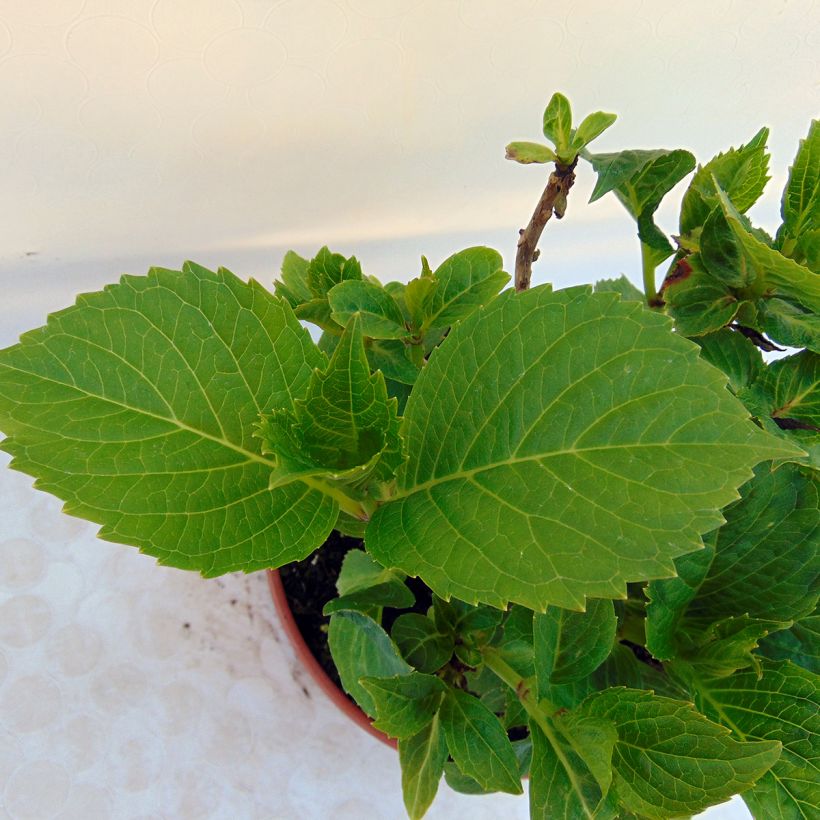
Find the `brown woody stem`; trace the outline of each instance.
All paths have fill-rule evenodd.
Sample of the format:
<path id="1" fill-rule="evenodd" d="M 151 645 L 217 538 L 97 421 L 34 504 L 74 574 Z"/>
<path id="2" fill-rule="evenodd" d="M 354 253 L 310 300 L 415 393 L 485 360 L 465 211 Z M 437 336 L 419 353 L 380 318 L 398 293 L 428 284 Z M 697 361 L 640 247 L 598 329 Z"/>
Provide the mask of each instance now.
<path id="1" fill-rule="evenodd" d="M 547 185 L 526 228 L 521 230 L 517 247 L 515 270 L 515 287 L 517 291 L 527 290 L 530 285 L 533 263 L 538 257 L 537 246 L 544 228 L 555 211 L 557 218 L 562 218 L 566 196 L 575 180 L 576 157 L 569 166 L 555 162 L 555 170 L 551 172 Z"/>

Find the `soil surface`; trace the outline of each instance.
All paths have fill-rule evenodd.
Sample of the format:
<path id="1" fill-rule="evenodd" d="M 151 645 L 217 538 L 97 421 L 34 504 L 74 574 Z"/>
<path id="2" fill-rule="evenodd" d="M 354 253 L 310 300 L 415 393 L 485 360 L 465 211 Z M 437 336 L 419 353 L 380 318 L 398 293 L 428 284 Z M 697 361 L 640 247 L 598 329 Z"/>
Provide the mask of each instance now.
<path id="1" fill-rule="evenodd" d="M 336 583 L 345 554 L 352 549 L 363 549 L 362 539 L 345 536 L 334 530 L 323 546 L 306 559 L 281 567 L 279 571 L 287 599 L 295 621 L 304 640 L 313 655 L 331 679 L 342 689 L 340 680 L 329 650 L 327 635 L 329 616 L 322 615 L 323 605 L 337 596 Z M 419 579 L 409 578 L 405 581 L 416 596 L 416 605 L 410 610 L 383 609 L 382 626 L 389 632 L 394 621 L 401 612 L 412 611 L 426 613 L 432 602 L 431 591 Z"/>

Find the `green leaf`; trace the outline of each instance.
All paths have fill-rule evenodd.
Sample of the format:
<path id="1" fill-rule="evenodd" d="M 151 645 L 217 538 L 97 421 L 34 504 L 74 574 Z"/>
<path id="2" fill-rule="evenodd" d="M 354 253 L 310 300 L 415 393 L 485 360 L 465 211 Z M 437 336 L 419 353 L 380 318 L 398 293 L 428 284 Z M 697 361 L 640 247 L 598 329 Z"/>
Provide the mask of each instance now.
<path id="1" fill-rule="evenodd" d="M 325 296 L 321 298 L 313 298 L 306 302 L 297 305 L 294 310 L 295 314 L 299 319 L 313 324 L 330 334 L 337 335 L 341 335 L 342 329 L 332 318 L 329 304 Z"/>
<path id="2" fill-rule="evenodd" d="M 751 671 L 716 680 L 702 681 L 697 692 L 698 705 L 706 714 L 728 727 L 736 738 L 783 744 L 782 754 L 772 767 L 743 797 L 755 817 L 802 820 L 817 817 L 817 784 L 820 773 L 820 702 L 817 676 L 788 662 L 779 663 L 764 661 L 762 677 Z"/>
<path id="3" fill-rule="evenodd" d="M 401 577 L 391 570 L 383 568 L 362 550 L 352 549 L 345 556 L 337 583 L 339 597 L 328 602 L 323 609 L 324 616 L 343 609 L 352 609 L 366 612 L 376 607 L 410 608 L 415 602 L 415 597 Z"/>
<path id="4" fill-rule="evenodd" d="M 782 344 L 794 347 L 807 347 L 816 352 L 820 352 L 820 316 L 815 310 L 805 306 L 801 301 L 786 297 L 780 298 L 771 297 L 758 302 L 757 323 L 760 330 Z"/>
<path id="5" fill-rule="evenodd" d="M 780 359 L 761 369 L 758 377 L 742 398 L 746 398 L 760 409 L 762 413 L 775 419 L 791 419 L 820 428 L 820 355 L 807 349 L 797 354 Z"/>
<path id="6" fill-rule="evenodd" d="M 773 295 L 787 298 L 816 313 L 820 311 L 820 277 L 769 246 L 751 233 L 747 228 L 743 219 L 725 193 L 718 189 L 717 194 L 725 219 L 732 230 L 742 253 L 745 270 L 744 278 L 750 283 L 759 280 L 765 283 L 765 298 Z"/>
<path id="7" fill-rule="evenodd" d="M 454 763 L 449 761 L 445 764 L 444 773 L 446 782 L 453 790 L 463 794 L 476 795 L 493 793 L 492 791 L 484 788 L 474 779 L 462 773 Z M 520 778 L 525 777 L 529 772 L 532 754 L 532 744 L 529 737 L 511 743 L 518 762 Z"/>
<path id="8" fill-rule="evenodd" d="M 746 269 L 743 256 L 737 239 L 721 209 L 717 208 L 706 218 L 699 241 L 701 263 L 706 272 L 713 278 L 734 288 L 742 288 L 751 284 L 755 277 L 753 273 Z"/>
<path id="9" fill-rule="evenodd" d="M 488 303 L 509 281 L 509 275 L 502 270 L 503 260 L 498 252 L 487 247 L 475 247 L 458 252 L 444 261 L 433 274 L 438 284 L 430 299 L 427 317 L 424 324 L 425 329 L 430 329 L 449 326 L 469 316 L 480 306 Z"/>
<path id="10" fill-rule="evenodd" d="M 658 264 L 674 251 L 665 236 L 654 223 L 653 216 L 664 196 L 695 167 L 695 159 L 691 153 L 682 149 L 670 150 L 659 149 L 655 150 L 630 150 L 614 153 L 584 155 L 592 165 L 599 177 L 590 198 L 591 203 L 612 190 L 637 222 L 641 241 L 653 250 L 653 263 Z"/>
<path id="11" fill-rule="evenodd" d="M 595 812 L 605 795 L 586 763 L 579 755 L 577 749 L 585 749 L 582 743 L 574 747 L 546 721 L 537 722 L 531 721 L 529 729 L 532 740 L 532 760 L 530 770 L 529 805 L 531 820 L 573 820 L 603 816 Z M 611 753 L 613 746 L 601 742 L 605 736 L 600 733 L 607 722 L 595 721 L 597 748 L 587 748 L 587 757 L 593 756 L 597 770 L 607 752 Z M 607 739 L 616 740 L 609 735 Z"/>
<path id="12" fill-rule="evenodd" d="M 429 724 L 438 711 L 446 687 L 439 677 L 415 672 L 409 674 L 390 677 L 367 677 L 360 680 L 361 685 L 369 692 L 375 704 L 377 718 L 373 725 L 378 729 L 393 737 L 407 739 L 417 734 Z"/>
<path id="13" fill-rule="evenodd" d="M 781 201 L 781 212 L 783 223 L 777 234 L 781 244 L 789 239 L 796 239 L 809 232 L 820 229 L 820 120 L 813 120 L 806 138 L 800 141 L 797 155 L 791 168 L 789 178 Z"/>
<path id="14" fill-rule="evenodd" d="M 617 115 L 598 111 L 587 115 L 575 131 L 572 141 L 572 147 L 576 152 L 579 151 L 595 139 L 612 125 L 617 120 Z"/>
<path id="15" fill-rule="evenodd" d="M 364 336 L 381 339 L 399 339 L 409 337 L 410 333 L 405 326 L 403 315 L 397 302 L 385 289 L 365 280 L 358 281 L 350 280 L 334 286 L 327 294 L 333 320 L 342 326 L 346 326 L 355 313 L 360 316 L 362 332 Z"/>
<path id="16" fill-rule="evenodd" d="M 820 613 L 816 609 L 813 614 L 794 623 L 790 629 L 773 633 L 761 642 L 760 653 L 773 660 L 789 660 L 815 674 L 820 674 Z"/>
<path id="17" fill-rule="evenodd" d="M 281 270 L 281 280 L 275 282 L 275 291 L 277 295 L 287 300 L 293 308 L 303 303 L 309 301 L 312 297 L 308 284 L 307 274 L 309 265 L 308 261 L 292 251 L 288 251 L 283 260 Z"/>
<path id="18" fill-rule="evenodd" d="M 765 368 L 760 350 L 743 334 L 726 328 L 694 339 L 701 346 L 701 355 L 706 361 L 722 370 L 729 378 L 729 388 L 736 394 L 748 387 L 764 372 Z"/>
<path id="19" fill-rule="evenodd" d="M 361 266 L 355 257 L 346 258 L 340 254 L 332 253 L 325 245 L 309 263 L 307 273 L 307 282 L 310 290 L 315 298 L 325 299 L 329 291 L 336 285 L 344 281 L 353 280 L 363 280 Z"/>
<path id="20" fill-rule="evenodd" d="M 485 789 L 520 795 L 523 791 L 518 771 L 518 765 L 514 750 L 498 717 L 476 698 L 461 690 L 450 689 L 445 696 L 439 714 L 449 753 L 462 773 L 474 779 Z"/>
<path id="21" fill-rule="evenodd" d="M 305 397 L 295 402 L 293 408 L 262 415 L 258 426 L 263 452 L 276 457 L 277 465 L 271 479 L 272 486 L 286 484 L 302 476 L 321 476 L 347 484 L 361 483 L 379 468 L 379 478 L 386 479 L 401 460 L 396 401 L 388 399 L 384 379 L 380 373 L 371 374 L 364 347 L 360 318 L 353 315 L 326 368 L 315 370 L 309 380 Z"/>
<path id="22" fill-rule="evenodd" d="M 565 153 L 569 148 L 571 140 L 572 118 L 571 106 L 568 100 L 563 94 L 557 92 L 552 95 L 544 112 L 543 119 L 543 133 L 555 146 L 559 155 Z"/>
<path id="23" fill-rule="evenodd" d="M 406 385 L 414 385 L 420 371 L 419 367 L 411 362 L 407 355 L 407 346 L 404 342 L 396 340 L 373 340 L 372 344 L 367 347 L 367 356 L 372 371 L 381 370 L 385 378 Z"/>
<path id="24" fill-rule="evenodd" d="M 365 614 L 350 610 L 345 610 L 332 614 L 328 630 L 328 644 L 344 690 L 354 698 L 363 711 L 371 717 L 376 717 L 376 703 L 371 695 L 360 682 L 362 678 L 380 678 L 409 675 L 413 670 L 402 658 L 387 634 L 378 623 Z"/>
<path id="25" fill-rule="evenodd" d="M 727 286 L 716 280 L 708 274 L 697 254 L 693 254 L 679 262 L 664 282 L 661 292 L 669 310 L 670 315 L 674 318 L 677 331 L 686 336 L 698 336 L 717 331 L 733 320 L 741 304 L 741 299 L 729 290 Z"/>
<path id="26" fill-rule="evenodd" d="M 632 649 L 620 643 L 615 645 L 608 660 L 593 673 L 591 680 L 594 689 L 605 689 L 609 687 L 621 685 L 634 689 L 652 690 L 658 695 L 679 699 L 688 699 L 691 695 L 680 683 L 669 676 L 663 666 L 655 660 L 639 660 Z M 645 652 L 641 654 L 645 659 Z M 577 705 L 573 702 L 570 706 Z"/>
<path id="27" fill-rule="evenodd" d="M 695 711 L 689 703 L 656 696 L 649 692 L 622 688 L 614 688 L 590 695 L 575 712 L 580 715 L 602 718 L 613 722 L 619 735 L 611 757 L 614 774 L 613 790 L 619 801 L 625 808 L 650 818 L 665 818 L 698 812 L 751 786 L 769 769 L 779 756 L 781 743 L 767 740 L 744 742 L 733 739 L 728 730 Z"/>
<path id="28" fill-rule="evenodd" d="M 594 286 L 595 293 L 612 292 L 620 293 L 622 299 L 626 301 L 637 301 L 643 303 L 644 299 L 644 294 L 624 275 L 614 279 L 606 279 L 597 281 Z"/>
<path id="29" fill-rule="evenodd" d="M 703 225 L 709 215 L 718 204 L 714 181 L 725 191 L 740 213 L 745 213 L 761 195 L 769 178 L 767 175 L 769 156 L 766 152 L 766 143 L 769 133 L 768 128 L 762 128 L 747 144 L 717 155 L 705 165 L 698 168 L 682 200 L 680 219 L 680 233 L 686 234 Z"/>
<path id="30" fill-rule="evenodd" d="M 522 164 L 541 163 L 548 163 L 556 161 L 557 158 L 555 152 L 547 146 L 538 143 L 523 141 L 509 143 L 506 147 L 506 159 L 512 160 Z"/>
<path id="31" fill-rule="evenodd" d="M 554 293 L 538 288 L 518 294 L 507 292 L 477 314 L 455 327 L 424 368 L 409 400 L 402 425 L 410 457 L 399 473 L 397 497 L 376 510 L 366 533 L 367 549 L 382 563 L 421 577 L 438 595 L 503 607 L 511 600 L 542 612 L 547 604 L 582 610 L 585 597 L 623 597 L 625 582 L 672 575 L 674 557 L 699 548 L 701 534 L 721 523 L 719 508 L 730 501 L 756 461 L 797 453 L 791 445 L 756 429 L 742 405 L 725 390 L 725 376 L 698 358 L 698 347 L 670 331 L 668 320 L 633 303 L 620 302 L 615 294 L 592 294 L 584 287 Z"/>
<path id="32" fill-rule="evenodd" d="M 806 231 L 800 235 L 796 243 L 795 250 L 789 255 L 797 261 L 802 263 L 815 274 L 820 274 L 820 228 L 814 230 Z"/>
<path id="33" fill-rule="evenodd" d="M 427 726 L 411 738 L 398 740 L 399 757 L 402 771 L 402 789 L 405 807 L 411 820 L 421 820 L 435 797 L 447 757 L 447 747 L 437 714 Z"/>
<path id="34" fill-rule="evenodd" d="M 588 676 L 605 661 L 613 646 L 617 624 L 613 605 L 610 600 L 588 599 L 586 612 L 572 612 L 556 607 L 548 607 L 544 614 L 535 613 L 533 624 L 534 646 L 536 670 L 539 681 L 539 696 L 546 696 L 546 687 L 542 687 L 541 683 L 567 683 Z"/>
<path id="35" fill-rule="evenodd" d="M 673 578 L 653 581 L 648 584 L 647 593 L 649 600 L 645 624 L 646 634 L 646 647 L 653 656 L 660 660 L 669 660 L 677 654 L 677 634 L 679 625 L 688 606 L 695 597 L 708 572 L 714 559 L 715 549 L 715 533 L 705 539 L 704 549 L 679 557 L 675 562 L 677 576 Z"/>
<path id="36" fill-rule="evenodd" d="M 708 572 L 687 612 L 687 617 L 712 622 L 721 618 L 745 614 L 755 618 L 789 621 L 811 612 L 816 604 L 818 569 L 817 554 L 820 530 L 818 515 L 818 481 L 814 472 L 790 463 L 773 470 L 770 464 L 763 464 L 756 469 L 754 478 L 741 488 L 741 498 L 723 511 L 727 522 L 717 531 L 715 553 Z"/>
<path id="37" fill-rule="evenodd" d="M 439 285 L 439 280 L 433 277 L 432 273 L 411 280 L 407 285 L 405 291 L 405 301 L 412 326 L 417 329 L 421 328 L 430 314 L 430 308 L 434 294 Z"/>
<path id="38" fill-rule="evenodd" d="M 437 671 L 452 657 L 454 645 L 452 635 L 440 633 L 432 619 L 417 613 L 406 613 L 397 618 L 391 630 L 391 635 L 405 659 L 420 671 L 432 673 Z"/>
<path id="39" fill-rule="evenodd" d="M 51 316 L 46 326 L 23 335 L 20 344 L 0 352 L 0 427 L 9 437 L 1 446 L 15 458 L 11 466 L 37 478 L 36 486 L 65 500 L 65 512 L 101 524 L 100 538 L 136 546 L 165 564 L 199 571 L 208 576 L 273 567 L 306 557 L 328 537 L 339 511 L 333 500 L 302 482 L 271 490 L 267 487 L 274 462 L 262 455 L 252 427 L 258 411 L 275 407 L 291 408 L 305 390 L 312 370 L 324 360 L 287 305 L 254 282 L 246 284 L 224 269 L 215 273 L 188 262 L 181 272 L 155 268 L 145 277 L 128 276 L 101 292 L 79 296 L 76 305 Z"/>

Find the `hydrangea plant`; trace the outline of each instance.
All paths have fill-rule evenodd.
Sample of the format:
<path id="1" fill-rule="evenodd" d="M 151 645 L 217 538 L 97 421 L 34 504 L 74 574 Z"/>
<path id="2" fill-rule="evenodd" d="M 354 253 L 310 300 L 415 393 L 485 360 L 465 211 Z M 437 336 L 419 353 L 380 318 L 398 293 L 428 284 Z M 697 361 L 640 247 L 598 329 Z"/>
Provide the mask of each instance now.
<path id="1" fill-rule="evenodd" d="M 519 792 L 527 775 L 532 818 L 663 818 L 687 816 L 740 792 L 756 818 L 817 816 L 817 641 L 820 240 L 820 128 L 815 120 L 801 142 L 782 197 L 782 223 L 773 238 L 745 216 L 767 182 L 766 129 L 701 166 L 685 149 L 591 153 L 589 145 L 616 117 L 596 111 L 574 126 L 569 101 L 555 93 L 543 116 L 548 144 L 511 142 L 506 155 L 521 163 L 552 164 L 546 187 L 518 241 L 513 289 L 498 252 L 482 246 L 462 250 L 408 282 L 384 284 L 363 272 L 358 261 L 323 248 L 310 260 L 289 252 L 274 290 L 188 262 L 179 271 L 157 268 L 85 295 L 0 354 L 0 424 L 13 465 L 65 502 L 64 511 L 100 524 L 100 538 L 135 546 L 164 564 L 212 575 L 282 566 L 318 550 L 334 529 L 364 541 L 344 559 L 336 598 L 327 605 L 329 645 L 345 689 L 385 733 L 397 739 L 406 812 L 420 819 L 433 800 L 442 777 L 459 792 Z M 591 199 L 614 193 L 636 221 L 645 291 L 622 277 L 560 290 L 529 284 L 546 221 L 563 217 L 580 159 L 598 176 Z M 694 170 L 681 204 L 679 234 L 669 238 L 652 219 L 664 195 Z M 791 350 L 773 362 L 761 356 L 780 345 Z"/>

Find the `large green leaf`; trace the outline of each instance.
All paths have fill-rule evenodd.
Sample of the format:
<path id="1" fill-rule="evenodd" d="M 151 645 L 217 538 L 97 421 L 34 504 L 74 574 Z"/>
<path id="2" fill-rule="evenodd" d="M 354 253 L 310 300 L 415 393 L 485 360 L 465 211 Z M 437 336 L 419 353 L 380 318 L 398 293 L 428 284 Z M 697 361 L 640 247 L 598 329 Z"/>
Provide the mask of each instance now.
<path id="1" fill-rule="evenodd" d="M 424 329 L 446 327 L 469 316 L 480 306 L 490 301 L 509 281 L 509 274 L 503 271 L 503 261 L 498 251 L 485 247 L 474 247 L 453 254 L 436 269 L 433 275 L 438 284 L 429 296 L 424 323 Z"/>
<path id="2" fill-rule="evenodd" d="M 331 615 L 328 631 L 328 644 L 343 687 L 369 716 L 376 717 L 376 702 L 360 681 L 365 677 L 381 678 L 399 675 L 409 675 L 413 670 L 402 658 L 387 634 L 378 623 L 364 613 L 344 610 Z"/>
<path id="3" fill-rule="evenodd" d="M 374 726 L 389 735 L 398 738 L 411 738 L 428 725 L 438 711 L 446 687 L 440 678 L 412 671 L 409 675 L 399 675 L 391 677 L 363 677 L 359 683 L 370 693 L 375 705 L 377 716 Z"/>
<path id="4" fill-rule="evenodd" d="M 128 276 L 101 292 L 79 296 L 76 305 L 51 316 L 46 326 L 23 335 L 20 344 L 0 352 L 0 426 L 9 437 L 2 445 L 14 458 L 12 466 L 37 478 L 36 486 L 65 500 L 65 511 L 100 524 L 103 539 L 137 546 L 163 563 L 214 575 L 236 570 L 257 570 L 304 558 L 328 537 L 339 512 L 335 501 L 304 482 L 269 490 L 274 461 L 262 455 L 259 441 L 253 437 L 254 419 L 260 411 L 292 407 L 304 393 L 313 368 L 324 365 L 324 358 L 286 304 L 254 282 L 246 284 L 227 271 L 212 272 L 188 262 L 181 272 L 155 268 L 145 277 Z"/>
<path id="5" fill-rule="evenodd" d="M 703 681 L 699 684 L 696 695 L 699 707 L 708 715 L 732 730 L 733 735 L 740 740 L 758 740 L 782 743 L 781 756 L 754 787 L 742 795 L 755 817 L 783 820 L 806 820 L 817 817 L 820 774 L 820 700 L 817 676 L 788 662 L 764 661 L 762 677 L 751 671 L 716 680 Z"/>
<path id="6" fill-rule="evenodd" d="M 612 602 L 608 600 L 588 599 L 585 613 L 573 612 L 557 607 L 548 607 L 544 614 L 536 613 L 533 622 L 534 650 L 536 669 L 539 682 L 539 695 L 547 696 L 547 684 L 567 683 L 588 676 L 606 660 L 613 647 L 617 622 Z"/>
<path id="7" fill-rule="evenodd" d="M 665 818 L 695 813 L 724 800 L 754 784 L 777 760 L 780 752 L 780 743 L 775 740 L 741 741 L 734 739 L 727 728 L 711 721 L 693 709 L 691 704 L 654 695 L 650 692 L 621 688 L 612 688 L 589 696 L 577 710 L 578 714 L 610 720 L 614 723 L 618 736 L 612 756 L 614 774 L 613 789 L 618 801 L 628 809 L 648 818 Z"/>
<path id="8" fill-rule="evenodd" d="M 410 457 L 398 475 L 398 496 L 378 509 L 366 531 L 366 546 L 380 563 L 420 576 L 439 596 L 503 606 L 511 600 L 542 611 L 547 604 L 582 610 L 585 597 L 622 597 L 626 581 L 673 575 L 673 557 L 700 548 L 700 535 L 721 523 L 720 508 L 736 496 L 736 490 L 759 460 L 798 453 L 792 445 L 761 432 L 750 422 L 743 406 L 725 389 L 725 376 L 698 358 L 698 347 L 670 331 L 668 319 L 609 293 L 593 294 L 586 287 L 554 292 L 539 288 L 519 294 L 508 292 L 454 329 L 425 366 L 407 405 L 402 427 Z"/>
<path id="9" fill-rule="evenodd" d="M 449 752 L 461 772 L 474 779 L 485 789 L 520 794 L 522 790 L 515 753 L 498 717 L 476 698 L 465 691 L 450 689 L 445 696 L 439 713 Z"/>
<path id="10" fill-rule="evenodd" d="M 448 755 L 446 743 L 437 714 L 430 723 L 417 734 L 407 739 L 400 739 L 398 743 L 399 756 L 402 773 L 402 790 L 405 807 L 411 820 L 420 820 L 426 812 L 435 797 Z"/>
<path id="11" fill-rule="evenodd" d="M 705 165 L 698 168 L 682 200 L 680 219 L 680 230 L 683 235 L 703 225 L 709 215 L 718 204 L 714 182 L 715 178 L 721 188 L 725 191 L 739 212 L 743 213 L 753 205 L 762 193 L 769 177 L 767 176 L 769 157 L 765 150 L 769 132 L 768 128 L 762 128 L 747 144 L 717 155 Z"/>
<path id="12" fill-rule="evenodd" d="M 784 249 L 786 245 L 804 235 L 820 228 L 820 120 L 814 120 L 811 124 L 807 137 L 801 141 L 782 197 L 781 212 L 783 223 L 778 233 L 778 239 Z"/>

